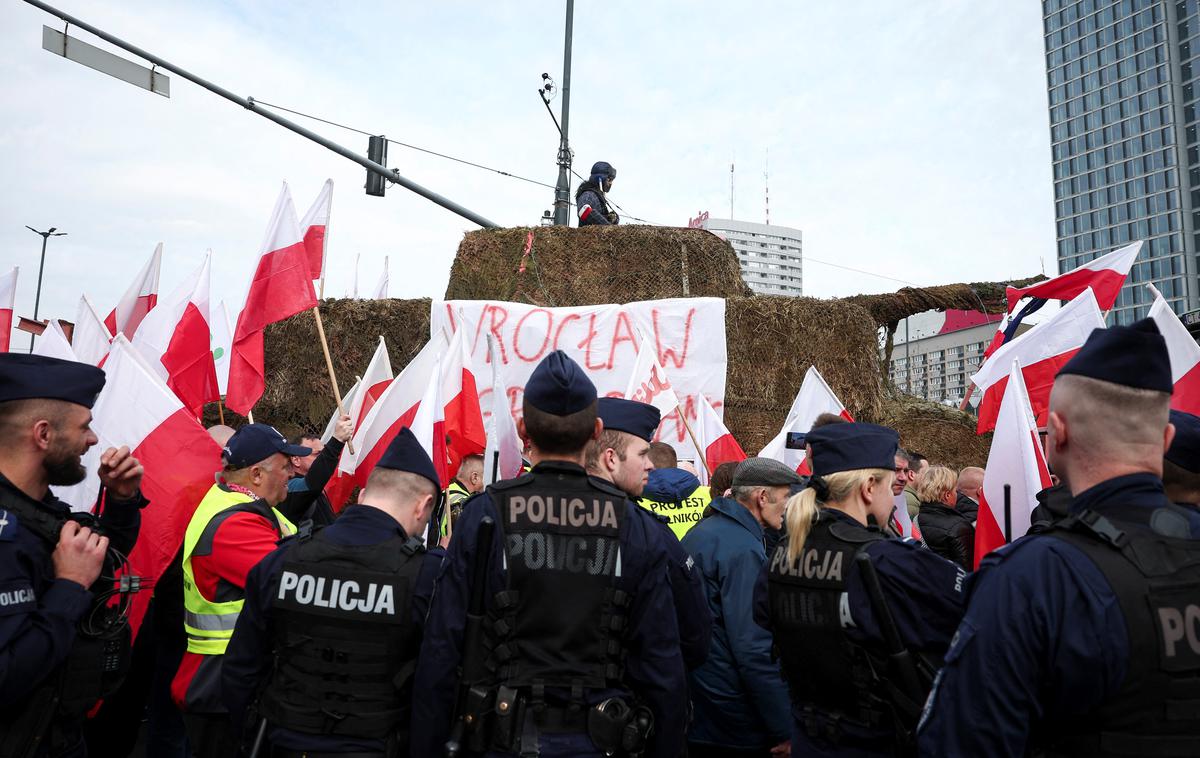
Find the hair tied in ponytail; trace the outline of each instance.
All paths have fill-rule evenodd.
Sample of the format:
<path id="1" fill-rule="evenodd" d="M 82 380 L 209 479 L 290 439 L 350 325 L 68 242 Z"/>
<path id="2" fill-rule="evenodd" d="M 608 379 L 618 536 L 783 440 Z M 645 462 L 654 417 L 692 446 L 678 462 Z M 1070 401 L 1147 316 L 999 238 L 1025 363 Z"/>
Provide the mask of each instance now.
<path id="1" fill-rule="evenodd" d="M 808 486 L 813 489 L 818 500 L 822 502 L 827 501 L 830 496 L 830 492 L 827 484 L 821 476 L 814 475 L 809 479 Z"/>

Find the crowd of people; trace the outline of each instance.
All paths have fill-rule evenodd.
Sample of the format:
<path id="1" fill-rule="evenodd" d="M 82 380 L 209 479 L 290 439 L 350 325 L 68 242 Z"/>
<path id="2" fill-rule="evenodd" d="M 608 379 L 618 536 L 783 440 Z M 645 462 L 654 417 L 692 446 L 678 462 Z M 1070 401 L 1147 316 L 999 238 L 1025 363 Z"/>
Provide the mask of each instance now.
<path id="1" fill-rule="evenodd" d="M 125 447 L 101 455 L 102 510 L 73 514 L 49 489 L 82 481 L 81 455 L 98 441 L 87 425 L 105 374 L 92 366 L 32 356 L 0 357 L 0 756 L 130 755 L 205 757 L 577 756 L 996 755 L 1195 755 L 1200 738 L 1200 418 L 1170 409 L 1172 378 L 1164 340 L 1150 321 L 1096 331 L 1054 380 L 1043 446 L 1055 483 L 1039 495 L 1032 533 L 982 557 L 974 553 L 986 472 L 927 460 L 886 427 L 824 414 L 807 433 L 801 470 L 762 456 L 721 463 L 701 479 L 655 436 L 661 414 L 652 405 L 599 395 L 581 367 L 557 350 L 540 363 L 526 384 L 518 428 L 530 467 L 517 478 L 486 483 L 482 456 L 467 456 L 448 483 L 410 430 L 400 429 L 350 504 L 340 509 L 323 494 L 353 428 L 344 416 L 327 442 L 308 435 L 288 439 L 266 423 L 209 429 L 222 448 L 222 469 L 189 520 L 175 562 L 159 580 L 134 647 L 118 582 L 139 530 L 141 466 Z"/>

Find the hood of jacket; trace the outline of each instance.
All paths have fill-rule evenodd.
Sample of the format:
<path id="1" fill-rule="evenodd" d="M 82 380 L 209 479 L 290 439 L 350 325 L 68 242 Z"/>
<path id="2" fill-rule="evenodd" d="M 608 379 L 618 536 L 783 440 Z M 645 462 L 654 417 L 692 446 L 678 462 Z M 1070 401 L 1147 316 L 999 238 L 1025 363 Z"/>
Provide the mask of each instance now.
<path id="1" fill-rule="evenodd" d="M 641 497 L 658 502 L 671 502 L 686 499 L 701 485 L 697 477 L 689 472 L 676 468 L 656 469 L 649 472 L 648 479 Z"/>

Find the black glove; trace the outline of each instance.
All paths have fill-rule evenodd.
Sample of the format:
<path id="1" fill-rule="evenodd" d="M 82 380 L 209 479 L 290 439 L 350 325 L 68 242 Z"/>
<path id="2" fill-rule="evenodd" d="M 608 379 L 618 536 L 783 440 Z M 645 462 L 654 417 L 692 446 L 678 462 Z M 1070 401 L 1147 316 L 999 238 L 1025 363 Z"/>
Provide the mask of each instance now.
<path id="1" fill-rule="evenodd" d="M 620 220 L 618 214 L 614 211 L 610 211 L 605 215 L 611 225 L 618 225 Z"/>

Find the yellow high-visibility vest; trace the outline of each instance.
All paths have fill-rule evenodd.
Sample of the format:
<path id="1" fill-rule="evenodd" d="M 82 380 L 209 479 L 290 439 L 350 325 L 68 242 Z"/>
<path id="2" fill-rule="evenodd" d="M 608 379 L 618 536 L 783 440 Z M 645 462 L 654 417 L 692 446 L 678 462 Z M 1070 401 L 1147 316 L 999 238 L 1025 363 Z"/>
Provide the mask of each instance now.
<path id="1" fill-rule="evenodd" d="M 677 537 L 681 539 L 701 518 L 705 509 L 712 501 L 711 491 L 709 487 L 701 485 L 686 497 L 678 501 L 659 502 L 648 498 L 643 498 L 638 501 L 641 506 L 658 515 L 668 518 L 670 527 Z"/>
<path id="2" fill-rule="evenodd" d="M 230 514 L 254 509 L 237 508 L 256 501 L 254 497 L 214 485 L 196 508 L 185 533 L 182 561 L 185 619 L 184 624 L 187 635 L 187 651 L 207 655 L 221 655 L 225 652 L 244 602 L 244 590 L 238 599 L 221 602 L 210 601 L 201 594 L 196 585 L 192 565 L 192 556 L 210 554 L 217 529 L 224 518 L 219 518 L 224 512 Z M 296 527 L 275 508 L 269 508 L 279 525 L 281 537 L 296 533 Z"/>

